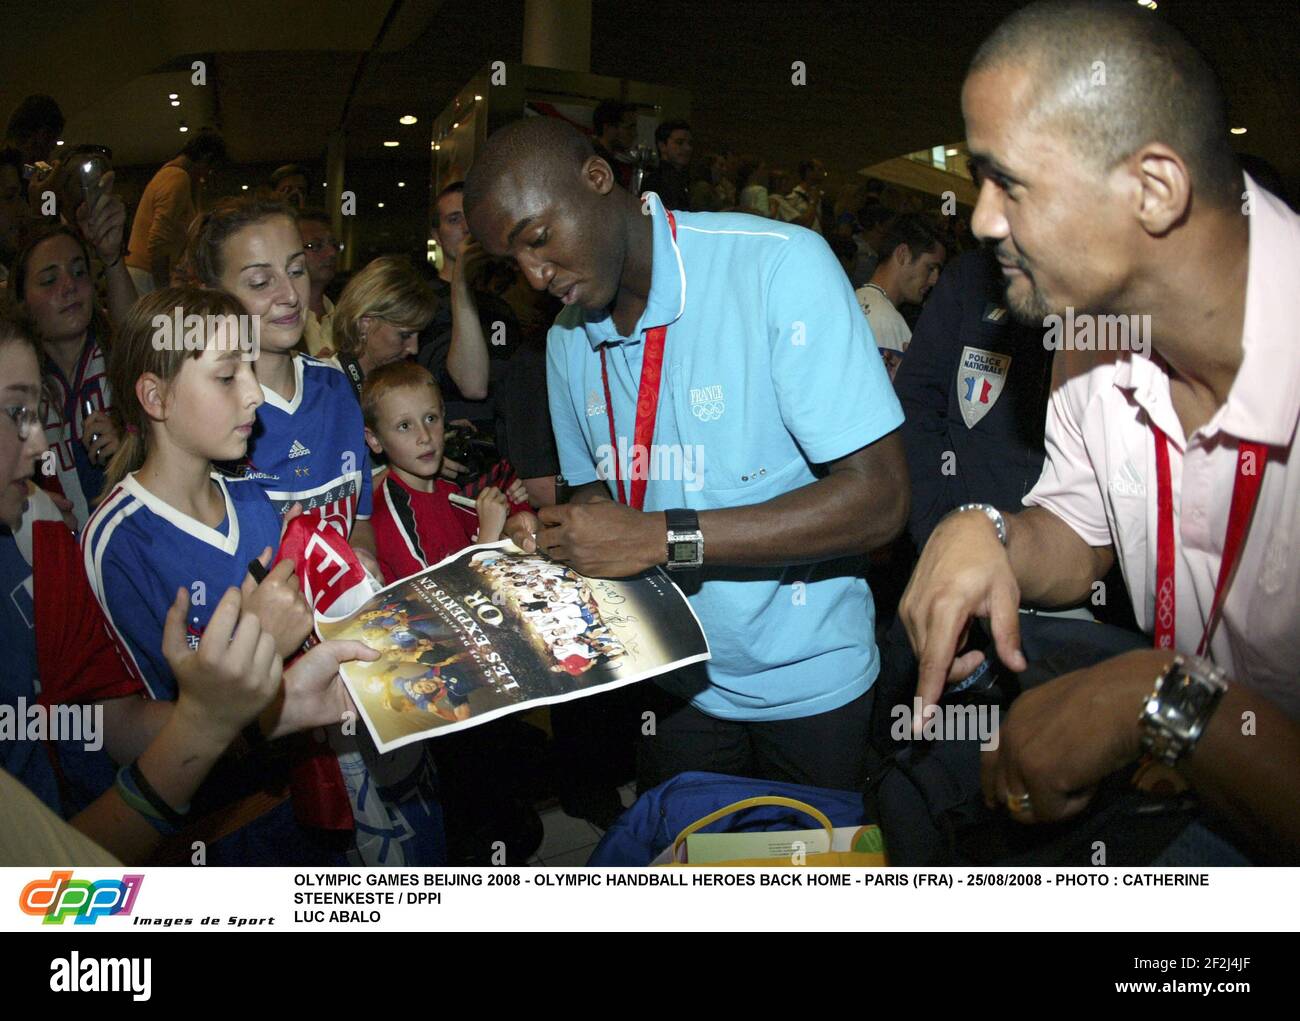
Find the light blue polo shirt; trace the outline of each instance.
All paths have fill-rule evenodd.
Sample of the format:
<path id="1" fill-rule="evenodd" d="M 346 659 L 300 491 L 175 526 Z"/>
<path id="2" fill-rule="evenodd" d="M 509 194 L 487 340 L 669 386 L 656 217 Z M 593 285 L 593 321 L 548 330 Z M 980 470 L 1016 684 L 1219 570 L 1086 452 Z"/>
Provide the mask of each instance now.
<path id="1" fill-rule="evenodd" d="M 663 376 L 644 509 L 725 509 L 761 503 L 815 482 L 812 465 L 830 463 L 874 442 L 902 425 L 903 414 L 846 274 L 823 239 L 805 228 L 748 215 L 675 212 L 678 228 L 675 241 L 656 195 L 649 202 L 654 225 L 652 283 L 644 313 L 630 338 L 619 337 L 610 314 L 569 306 L 547 335 L 550 412 L 564 476 L 574 487 L 605 478 L 614 496 L 609 426 L 601 377 L 599 347 L 605 345 L 619 447 L 631 448 L 646 329 L 667 324 Z M 698 709 L 719 718 L 747 721 L 791 719 L 833 710 L 864 694 L 879 673 L 873 600 L 856 558 L 784 567 L 710 567 L 706 534 L 703 580 L 690 599 L 710 643 L 709 686 L 691 699 Z M 624 486 L 633 467 L 630 448 L 623 470 Z M 672 688 L 673 674 L 660 680 Z"/>

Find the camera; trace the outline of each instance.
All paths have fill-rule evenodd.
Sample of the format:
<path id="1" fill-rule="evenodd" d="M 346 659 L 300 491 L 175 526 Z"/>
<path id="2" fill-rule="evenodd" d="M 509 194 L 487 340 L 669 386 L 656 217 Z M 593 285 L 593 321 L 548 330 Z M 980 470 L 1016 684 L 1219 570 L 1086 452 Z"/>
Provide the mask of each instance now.
<path id="1" fill-rule="evenodd" d="M 32 165 L 30 176 L 29 197 L 35 215 L 43 215 L 44 193 L 51 190 L 57 196 L 58 212 L 70 223 L 75 217 L 75 212 L 84 200 L 91 210 L 103 193 L 102 179 L 112 168 L 112 151 L 108 146 L 85 144 L 72 147 L 62 160 L 52 167 L 41 164 Z"/>

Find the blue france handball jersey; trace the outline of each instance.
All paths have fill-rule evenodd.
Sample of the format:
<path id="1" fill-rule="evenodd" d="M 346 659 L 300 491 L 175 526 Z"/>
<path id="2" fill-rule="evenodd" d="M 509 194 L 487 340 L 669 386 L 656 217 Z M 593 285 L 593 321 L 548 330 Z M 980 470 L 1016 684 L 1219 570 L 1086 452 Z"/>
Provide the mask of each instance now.
<path id="1" fill-rule="evenodd" d="M 349 382 L 339 369 L 302 354 L 294 358 L 295 393 L 289 401 L 263 386 L 265 401 L 257 411 L 257 424 L 247 452 L 252 469 L 246 476 L 259 484 L 281 514 L 297 501 L 305 514 L 315 515 L 337 526 L 346 539 L 356 518 L 370 518 L 372 502 L 370 454 L 365 443 L 363 417 Z"/>
<path id="2" fill-rule="evenodd" d="M 0 525 L 0 637 L 6 662 L 0 672 L 0 703 L 9 725 L 0 724 L 0 765 L 19 780 L 56 813 L 61 811 L 56 779 L 50 760 L 40 740 L 27 740 L 27 709 L 37 704 L 39 693 L 35 636 L 32 571 L 12 532 Z"/>
<path id="3" fill-rule="evenodd" d="M 154 698 L 172 700 L 177 696 L 176 682 L 162 652 L 165 618 L 179 587 L 191 592 L 186 634 L 191 648 L 196 648 L 215 608 L 228 588 L 241 586 L 249 564 L 267 547 L 278 549 L 281 518 L 262 490 L 252 481 L 212 476 L 225 498 L 226 516 L 215 530 L 176 510 L 143 487 L 131 473 L 108 495 L 82 532 L 81 544 L 90 584 L 102 608 L 110 630 L 132 672 L 138 675 Z"/>

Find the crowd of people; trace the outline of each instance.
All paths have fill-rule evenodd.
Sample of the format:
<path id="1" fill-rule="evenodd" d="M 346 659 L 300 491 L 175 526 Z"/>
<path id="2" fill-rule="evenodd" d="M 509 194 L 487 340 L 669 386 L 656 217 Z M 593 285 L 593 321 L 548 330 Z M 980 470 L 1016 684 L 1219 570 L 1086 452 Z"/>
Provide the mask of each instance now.
<path id="1" fill-rule="evenodd" d="M 376 583 L 388 585 L 475 543 L 508 538 L 551 559 L 564 576 L 624 577 L 661 566 L 682 586 L 708 636 L 712 658 L 642 685 L 551 708 L 551 775 L 545 790 L 571 812 L 608 826 L 633 772 L 642 792 L 690 769 L 859 791 L 897 744 L 892 709 L 971 699 L 1002 713 L 1000 745 L 969 761 L 970 797 L 1018 824 L 1079 820 L 1099 790 L 1120 783 L 1194 792 L 1201 808 L 1157 852 L 1170 865 L 1294 861 L 1300 856 L 1300 478 L 1288 463 L 1300 417 L 1300 219 L 1234 157 L 1214 75 L 1175 31 L 1127 7 L 1032 4 L 997 27 L 972 62 L 961 98 L 978 200 L 968 223 L 866 178 L 831 198 L 816 158 L 790 172 L 722 151 L 697 159 L 689 123 L 665 121 L 650 169 L 636 149 L 636 110 L 603 103 L 588 134 L 559 118 L 528 117 L 501 128 L 434 199 L 429 231 L 443 253 L 437 269 L 389 253 L 341 277 L 334 215 L 309 203 L 309 173 L 287 164 L 253 195 L 203 201 L 206 172 L 230 158 L 215 130 L 198 130 L 127 211 L 101 156 L 54 159 L 64 117 L 53 99 L 31 96 L 9 119 L 0 168 L 0 631 L 5 705 L 94 705 L 105 725 L 103 747 L 26 738 L 0 743 L 6 803 L 26 802 L 9 847 L 53 833 L 77 860 L 192 861 L 200 841 L 208 864 L 480 864 L 503 834 L 515 865 L 534 850 L 536 776 L 516 782 L 500 767 L 525 742 L 516 718 L 380 755 L 339 735 L 350 704 L 338 666 L 380 654 L 364 642 L 324 641 L 302 652 L 314 622 L 293 562 L 275 559 L 287 521 L 335 530 Z M 1047 320 L 1070 311 L 1113 318 L 1148 316 L 1148 345 L 1122 351 L 1052 350 Z M 560 660 L 616 654 L 582 607 L 539 597 L 534 624 Z M 619 442 L 700 450 L 702 482 L 601 467 Z M 472 694 L 438 677 L 403 695 L 464 720 Z M 1123 52 L 1104 97 L 1071 86 L 1102 44 Z M 519 583 L 548 593 L 546 560 Z M 160 323 L 200 324 L 160 343 Z"/>

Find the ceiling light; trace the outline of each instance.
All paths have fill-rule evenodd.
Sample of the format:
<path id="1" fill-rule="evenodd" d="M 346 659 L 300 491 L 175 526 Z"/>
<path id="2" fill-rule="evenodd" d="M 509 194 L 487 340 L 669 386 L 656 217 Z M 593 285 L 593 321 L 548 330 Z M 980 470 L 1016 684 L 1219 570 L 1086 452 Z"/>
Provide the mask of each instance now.
<path id="1" fill-rule="evenodd" d="M 454 122 L 452 126 L 453 131 L 459 127 L 459 123 L 458 122 Z"/>
<path id="2" fill-rule="evenodd" d="M 187 126 L 182 125 L 178 128 L 181 133 L 185 133 L 189 130 Z"/>
<path id="3" fill-rule="evenodd" d="M 377 207 L 381 209 L 384 208 L 385 204 L 384 202 L 377 202 Z"/>
<path id="4" fill-rule="evenodd" d="M 398 147 L 400 143 L 394 140 L 387 140 L 383 142 L 384 147 Z"/>
<path id="5" fill-rule="evenodd" d="M 433 148 L 436 152 L 436 150 L 440 150 L 440 145 L 436 143 L 433 146 Z"/>
<path id="6" fill-rule="evenodd" d="M 482 96 L 477 94 L 473 97 L 476 102 L 482 100 Z"/>
<path id="7" fill-rule="evenodd" d="M 954 156 L 958 154 L 958 150 L 955 148 L 947 148 L 944 153 L 948 156 Z"/>
<path id="8" fill-rule="evenodd" d="M 63 139 L 58 139 L 56 143 L 57 146 L 62 146 L 65 144 Z"/>
<path id="9" fill-rule="evenodd" d="M 247 191 L 249 187 L 247 184 L 245 184 L 241 186 L 241 190 Z"/>
<path id="10" fill-rule="evenodd" d="M 180 104 L 179 100 L 172 100 L 169 104 L 173 107 L 178 107 Z"/>
<path id="11" fill-rule="evenodd" d="M 400 181 L 396 183 L 399 188 L 403 188 L 405 187 L 405 183 L 404 181 Z"/>
<path id="12" fill-rule="evenodd" d="M 399 123 L 403 125 L 413 125 L 417 123 L 417 116 L 407 114 L 399 118 Z"/>
<path id="13" fill-rule="evenodd" d="M 1235 127 L 1230 129 L 1230 133 L 1234 135 L 1242 135 L 1247 133 L 1247 128 L 1243 127 Z"/>
<path id="14" fill-rule="evenodd" d="M 177 93 L 171 93 L 167 95 L 169 100 L 176 100 L 179 98 Z"/>
<path id="15" fill-rule="evenodd" d="M 1155 10 L 1158 6 L 1156 0 L 1137 0 L 1138 4 L 1150 10 Z"/>

